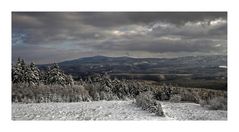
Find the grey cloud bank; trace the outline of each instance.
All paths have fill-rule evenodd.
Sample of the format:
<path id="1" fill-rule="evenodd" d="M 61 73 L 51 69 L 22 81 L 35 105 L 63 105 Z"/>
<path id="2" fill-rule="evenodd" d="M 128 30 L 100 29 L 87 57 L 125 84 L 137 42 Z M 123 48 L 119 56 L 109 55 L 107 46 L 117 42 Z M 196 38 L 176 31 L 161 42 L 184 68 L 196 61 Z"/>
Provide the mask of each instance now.
<path id="1" fill-rule="evenodd" d="M 227 55 L 227 12 L 12 12 L 12 56 L 13 62 L 19 57 L 25 58 L 28 61 L 33 61 L 37 63 L 48 63 L 57 62 L 65 60 L 83 57 L 99 55 L 114 56 L 150 57 L 174 57 L 200 55 Z"/>

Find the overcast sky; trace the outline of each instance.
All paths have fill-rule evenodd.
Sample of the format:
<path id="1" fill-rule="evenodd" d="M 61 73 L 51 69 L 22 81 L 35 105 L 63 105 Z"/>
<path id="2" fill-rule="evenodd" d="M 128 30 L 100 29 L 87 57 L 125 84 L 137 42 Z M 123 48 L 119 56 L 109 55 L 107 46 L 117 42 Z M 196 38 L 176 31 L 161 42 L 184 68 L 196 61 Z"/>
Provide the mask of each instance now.
<path id="1" fill-rule="evenodd" d="M 19 57 L 23 58 L 28 62 L 32 61 L 39 64 L 57 62 L 78 58 L 98 55 L 111 56 L 149 57 L 159 58 L 166 57 L 194 56 L 201 55 L 227 55 L 227 13 L 223 12 L 199 12 L 195 13 L 186 12 L 182 13 L 178 12 L 133 12 L 129 13 L 109 12 L 100 12 L 96 13 L 92 12 L 70 12 L 54 13 L 40 12 L 36 13 L 12 12 L 12 58 L 14 63 L 18 56 Z"/>

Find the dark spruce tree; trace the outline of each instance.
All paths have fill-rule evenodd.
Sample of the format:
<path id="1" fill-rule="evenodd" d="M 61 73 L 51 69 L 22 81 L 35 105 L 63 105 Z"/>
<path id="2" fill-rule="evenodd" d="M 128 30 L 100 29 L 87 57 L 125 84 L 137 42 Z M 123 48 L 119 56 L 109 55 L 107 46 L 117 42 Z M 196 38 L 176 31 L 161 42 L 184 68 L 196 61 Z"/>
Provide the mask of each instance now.
<path id="1" fill-rule="evenodd" d="M 26 67 L 25 63 L 23 59 L 18 58 L 18 59 L 15 65 L 12 66 L 12 82 L 14 83 L 18 83 L 26 81 L 24 80 L 25 76 L 25 71 Z"/>
<path id="2" fill-rule="evenodd" d="M 28 83 L 30 85 L 34 85 L 39 84 L 39 74 L 40 70 L 36 67 L 34 63 L 32 63 L 29 65 L 27 65 L 23 59 L 19 58 L 18 59 L 15 65 L 12 66 L 12 82 L 15 83 Z"/>
<path id="3" fill-rule="evenodd" d="M 74 82 L 72 76 L 70 75 L 63 74 L 65 73 L 60 69 L 61 68 L 57 65 L 59 64 L 54 63 L 54 64 L 48 67 L 48 69 L 43 78 L 44 78 L 45 82 L 44 80 L 45 84 L 50 84 L 50 85 L 54 84 L 67 85 L 73 85 Z"/>
<path id="4" fill-rule="evenodd" d="M 26 82 L 31 85 L 39 85 L 40 81 L 40 71 L 32 61 L 28 67 L 27 65 L 26 74 Z"/>

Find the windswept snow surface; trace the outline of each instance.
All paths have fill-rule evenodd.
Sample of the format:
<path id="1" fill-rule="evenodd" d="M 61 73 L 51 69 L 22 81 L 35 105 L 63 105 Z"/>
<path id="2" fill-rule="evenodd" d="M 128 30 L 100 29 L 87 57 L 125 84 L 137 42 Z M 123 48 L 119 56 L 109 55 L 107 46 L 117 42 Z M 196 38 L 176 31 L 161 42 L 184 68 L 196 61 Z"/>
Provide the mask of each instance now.
<path id="1" fill-rule="evenodd" d="M 165 102 L 161 102 L 162 107 L 165 115 L 168 117 L 170 117 L 176 120 L 227 120 L 227 111 L 219 110 L 209 110 L 205 108 L 200 106 L 199 104 L 191 103 L 177 103 Z"/>
<path id="2" fill-rule="evenodd" d="M 166 116 L 162 117 L 157 116 L 153 113 L 150 113 L 141 109 L 141 108 L 137 107 L 133 101 L 96 101 L 92 102 L 88 102 L 66 103 L 38 103 L 26 104 L 12 103 L 12 119 L 15 120 L 227 120 L 227 112 L 225 111 L 206 110 L 206 109 L 201 107 L 197 104 L 191 103 L 179 103 L 161 102 L 163 110 Z"/>

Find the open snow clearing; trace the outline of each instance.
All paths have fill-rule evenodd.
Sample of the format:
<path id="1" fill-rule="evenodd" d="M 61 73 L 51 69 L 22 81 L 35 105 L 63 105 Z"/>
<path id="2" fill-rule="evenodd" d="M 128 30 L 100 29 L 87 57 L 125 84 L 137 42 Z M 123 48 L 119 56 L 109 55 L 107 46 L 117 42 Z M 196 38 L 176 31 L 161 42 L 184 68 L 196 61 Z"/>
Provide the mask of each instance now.
<path id="1" fill-rule="evenodd" d="M 12 106 L 12 120 L 227 120 L 227 111 L 217 110 L 209 110 L 200 106 L 199 104 L 191 103 L 180 103 L 164 102 L 160 102 L 162 106 L 163 110 L 165 114 L 165 117 L 156 116 L 155 114 L 143 110 L 139 107 L 137 107 L 133 100 L 129 101 L 101 101 L 87 102 L 65 103 L 31 103 L 27 104 L 13 103 Z"/>

